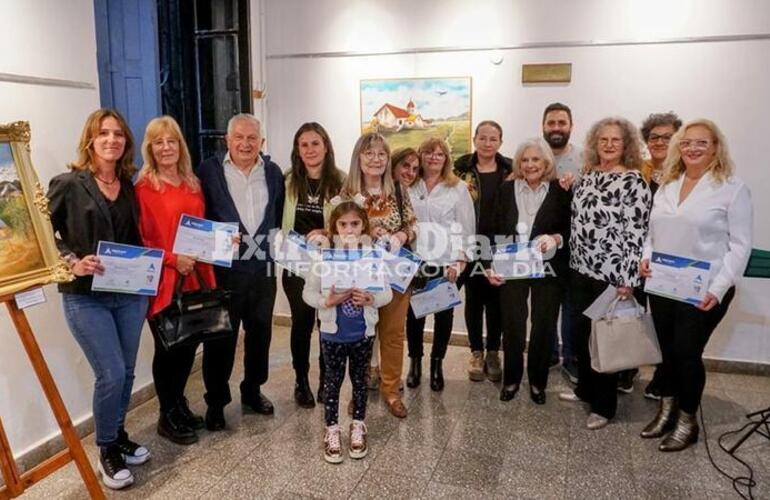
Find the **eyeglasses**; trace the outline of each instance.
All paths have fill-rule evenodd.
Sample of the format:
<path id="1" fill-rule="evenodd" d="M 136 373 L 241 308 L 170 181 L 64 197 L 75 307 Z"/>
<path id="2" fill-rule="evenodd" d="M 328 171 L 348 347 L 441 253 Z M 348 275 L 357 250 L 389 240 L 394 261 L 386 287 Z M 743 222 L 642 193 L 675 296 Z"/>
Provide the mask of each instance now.
<path id="1" fill-rule="evenodd" d="M 683 150 L 691 149 L 698 150 L 705 150 L 709 148 L 712 142 L 708 140 L 680 140 L 678 144 L 680 149 Z"/>
<path id="2" fill-rule="evenodd" d="M 666 143 L 670 142 L 671 139 L 673 134 L 650 134 L 648 140 L 648 142 L 652 143 L 660 141 Z"/>
<path id="3" fill-rule="evenodd" d="M 623 139 L 621 138 L 599 138 L 598 143 L 603 146 L 608 144 L 613 145 L 619 145 L 623 144 Z"/>
<path id="4" fill-rule="evenodd" d="M 386 161 L 388 158 L 388 154 L 383 151 L 378 151 L 368 150 L 363 153 L 363 156 L 368 160 L 372 160 L 376 159 L 382 161 Z"/>
<path id="5" fill-rule="evenodd" d="M 434 152 L 430 153 L 425 153 L 424 156 L 429 158 L 442 159 L 443 159 L 447 156 L 442 152 Z"/>

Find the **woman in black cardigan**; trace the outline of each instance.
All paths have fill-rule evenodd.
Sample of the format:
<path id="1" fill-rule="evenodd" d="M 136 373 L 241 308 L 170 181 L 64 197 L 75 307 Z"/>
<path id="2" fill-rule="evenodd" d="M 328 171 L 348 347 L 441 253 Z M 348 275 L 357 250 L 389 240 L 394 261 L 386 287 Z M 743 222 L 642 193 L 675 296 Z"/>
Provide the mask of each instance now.
<path id="1" fill-rule="evenodd" d="M 557 326 L 561 292 L 561 281 L 566 275 L 567 249 L 570 215 L 570 193 L 561 188 L 555 178 L 555 163 L 551 150 L 542 138 L 529 139 L 518 146 L 514 159 L 512 174 L 498 191 L 495 207 L 495 227 L 497 235 L 514 241 L 532 241 L 543 254 L 545 277 L 506 280 L 487 270 L 490 283 L 501 287 L 501 301 L 504 356 L 503 387 L 500 396 L 501 401 L 510 401 L 518 392 L 523 374 L 524 361 L 523 356 L 527 336 L 528 298 L 531 294 L 532 322 L 527 360 L 527 369 L 530 387 L 530 397 L 537 404 L 545 404 L 549 363 Z"/>

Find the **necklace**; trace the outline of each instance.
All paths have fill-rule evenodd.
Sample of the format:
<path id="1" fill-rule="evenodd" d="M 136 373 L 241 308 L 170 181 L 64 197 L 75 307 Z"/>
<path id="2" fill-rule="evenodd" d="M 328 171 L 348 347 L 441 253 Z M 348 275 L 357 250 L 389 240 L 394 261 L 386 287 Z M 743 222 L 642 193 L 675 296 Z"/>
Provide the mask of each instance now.
<path id="1" fill-rule="evenodd" d="M 317 187 L 313 192 L 310 181 L 306 177 L 307 197 L 307 203 L 309 204 L 320 205 L 320 180 Z"/>
<path id="2" fill-rule="evenodd" d="M 110 181 L 105 180 L 98 176 L 99 175 L 94 174 L 94 177 L 99 181 L 103 183 L 103 184 L 110 185 L 114 184 L 117 180 L 118 179 L 117 175 Z"/>

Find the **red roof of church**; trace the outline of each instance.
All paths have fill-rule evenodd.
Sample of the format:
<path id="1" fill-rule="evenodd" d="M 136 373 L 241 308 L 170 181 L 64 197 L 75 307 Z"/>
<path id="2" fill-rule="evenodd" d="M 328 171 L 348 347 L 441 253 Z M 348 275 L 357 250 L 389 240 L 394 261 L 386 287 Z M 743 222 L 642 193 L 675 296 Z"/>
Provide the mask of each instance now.
<path id="1" fill-rule="evenodd" d="M 393 105 L 388 103 L 386 103 L 373 114 L 376 115 L 384 108 L 386 108 L 390 110 L 396 118 L 408 118 L 410 115 L 406 110 Z"/>

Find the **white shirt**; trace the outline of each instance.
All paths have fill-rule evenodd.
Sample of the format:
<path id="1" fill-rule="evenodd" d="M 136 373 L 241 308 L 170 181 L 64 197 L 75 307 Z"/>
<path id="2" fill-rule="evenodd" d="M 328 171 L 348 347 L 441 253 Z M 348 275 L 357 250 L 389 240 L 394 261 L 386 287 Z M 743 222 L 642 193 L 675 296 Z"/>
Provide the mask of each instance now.
<path id="1" fill-rule="evenodd" d="M 516 203 L 518 211 L 518 217 L 517 232 L 523 222 L 526 226 L 526 242 L 530 238 L 533 225 L 536 216 L 549 190 L 549 183 L 543 181 L 533 190 L 524 179 L 517 179 L 514 181 L 516 197 Z"/>
<path id="2" fill-rule="evenodd" d="M 442 181 L 429 192 L 423 179 L 420 179 L 407 190 L 418 222 L 416 245 L 416 253 L 427 262 L 436 265 L 449 265 L 458 260 L 471 260 L 474 255 L 469 255 L 472 250 L 472 237 L 475 233 L 475 212 L 473 202 L 465 182 L 461 181 L 451 188 Z"/>
<path id="3" fill-rule="evenodd" d="M 241 220 L 248 232 L 252 235 L 256 233 L 264 218 L 269 196 L 265 174 L 264 162 L 259 155 L 256 163 L 251 169 L 248 175 L 244 174 L 231 160 L 228 152 L 223 161 L 224 173 L 229 192 L 232 198 Z"/>
<path id="4" fill-rule="evenodd" d="M 653 251 L 711 262 L 711 269 L 708 291 L 721 301 L 727 291 L 743 275 L 751 253 L 753 226 L 753 211 L 750 191 L 744 183 L 734 176 L 720 184 L 710 173 L 706 173 L 698 182 L 683 202 L 679 205 L 679 195 L 685 175 L 659 188 L 654 199 L 643 257 L 649 259 Z"/>

